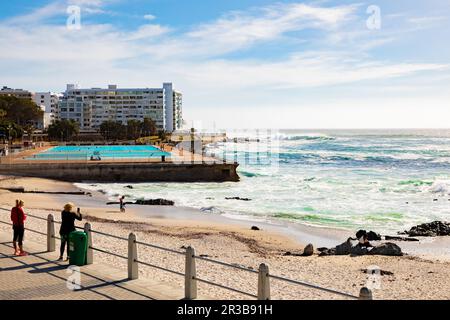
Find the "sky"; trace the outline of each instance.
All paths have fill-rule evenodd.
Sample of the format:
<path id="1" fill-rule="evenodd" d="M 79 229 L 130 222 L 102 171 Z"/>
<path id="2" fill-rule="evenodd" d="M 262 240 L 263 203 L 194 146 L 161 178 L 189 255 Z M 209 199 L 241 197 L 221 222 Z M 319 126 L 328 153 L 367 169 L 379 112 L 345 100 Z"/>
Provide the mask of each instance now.
<path id="1" fill-rule="evenodd" d="M 183 93 L 184 118 L 198 127 L 213 128 L 450 128 L 450 0 L 339 1 L 200 0 L 16 0 L 0 2 L 0 85 L 37 91 L 63 92 L 67 83 L 77 83 L 81 88 L 102 87 L 115 83 L 120 87 L 161 87 L 163 82 L 173 82 L 176 89 Z"/>

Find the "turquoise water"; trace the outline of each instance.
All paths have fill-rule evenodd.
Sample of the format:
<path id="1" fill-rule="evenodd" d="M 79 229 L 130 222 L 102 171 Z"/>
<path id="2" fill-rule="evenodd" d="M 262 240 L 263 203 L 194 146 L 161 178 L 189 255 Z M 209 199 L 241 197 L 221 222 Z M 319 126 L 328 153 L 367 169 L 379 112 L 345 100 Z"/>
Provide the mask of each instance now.
<path id="1" fill-rule="evenodd" d="M 57 146 L 37 154 L 27 160 L 88 160 L 92 157 L 99 157 L 103 159 L 138 159 L 159 158 L 162 156 L 170 157 L 170 153 L 165 152 L 154 146 L 141 145 L 137 146 Z"/>
<path id="2" fill-rule="evenodd" d="M 381 232 L 396 232 L 420 223 L 436 220 L 450 220 L 450 130 L 381 130 L 365 131 L 321 130 L 313 131 L 291 130 L 272 133 L 269 144 L 265 137 L 248 137 L 246 133 L 237 133 L 237 142 L 216 143 L 208 147 L 208 153 L 231 160 L 236 159 L 239 163 L 238 172 L 241 178 L 241 182 L 211 183 L 149 183 L 135 184 L 132 190 L 126 188 L 126 184 L 111 184 L 79 185 L 89 189 L 102 190 L 113 199 L 122 194 L 130 198 L 163 198 L 174 200 L 176 205 L 199 208 L 207 215 L 219 214 L 238 219 L 289 221 L 295 223 L 344 228 L 352 230 L 362 227 Z M 252 201 L 226 200 L 227 197 L 251 198 Z M 274 147 L 267 153 L 267 145 Z"/>

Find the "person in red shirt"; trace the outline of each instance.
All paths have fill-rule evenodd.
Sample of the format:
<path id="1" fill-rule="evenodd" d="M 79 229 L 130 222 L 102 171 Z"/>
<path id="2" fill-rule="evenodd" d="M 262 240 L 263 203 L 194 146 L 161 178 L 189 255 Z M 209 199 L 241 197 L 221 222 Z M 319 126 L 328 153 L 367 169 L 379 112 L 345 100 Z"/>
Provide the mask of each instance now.
<path id="1" fill-rule="evenodd" d="M 13 224 L 13 238 L 14 254 L 17 255 L 23 256 L 27 254 L 23 249 L 23 240 L 25 227 L 24 226 L 24 221 L 26 220 L 26 216 L 23 210 L 24 202 L 21 200 L 16 200 L 16 206 L 12 208 L 11 213 L 11 220 Z M 18 243 L 19 251 L 17 248 L 17 241 Z"/>

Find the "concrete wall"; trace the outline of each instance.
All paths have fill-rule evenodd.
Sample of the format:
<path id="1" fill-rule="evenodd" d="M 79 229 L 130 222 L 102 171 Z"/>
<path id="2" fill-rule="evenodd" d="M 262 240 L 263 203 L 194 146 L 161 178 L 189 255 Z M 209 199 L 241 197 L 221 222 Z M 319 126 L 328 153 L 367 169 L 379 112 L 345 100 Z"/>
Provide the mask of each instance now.
<path id="1" fill-rule="evenodd" d="M 184 164 L 162 163 L 86 163 L 82 164 L 72 163 L 41 163 L 37 164 L 22 164 L 0 165 L 0 174 L 21 176 L 46 178 L 64 181 L 73 182 L 91 181 L 100 182 L 210 182 L 239 181 L 239 177 L 236 172 L 237 164 Z"/>

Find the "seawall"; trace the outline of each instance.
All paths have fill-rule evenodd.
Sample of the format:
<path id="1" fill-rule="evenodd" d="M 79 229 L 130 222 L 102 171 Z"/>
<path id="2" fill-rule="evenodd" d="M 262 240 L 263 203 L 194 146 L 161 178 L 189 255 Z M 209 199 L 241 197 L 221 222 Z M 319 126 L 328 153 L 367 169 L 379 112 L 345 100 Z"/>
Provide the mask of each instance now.
<path id="1" fill-rule="evenodd" d="M 16 163 L 8 165 L 0 165 L 0 174 L 7 175 L 33 177 L 53 179 L 62 181 L 73 182 L 93 181 L 98 182 L 210 182 L 239 181 L 239 177 L 236 171 L 238 164 L 229 163 L 213 164 L 202 163 L 186 164 L 177 164 L 168 162 L 166 163 L 60 163 Z"/>

